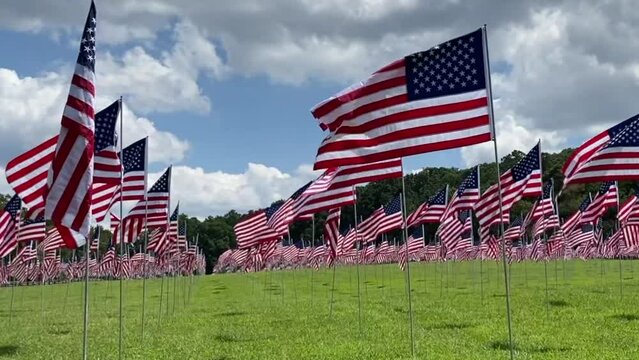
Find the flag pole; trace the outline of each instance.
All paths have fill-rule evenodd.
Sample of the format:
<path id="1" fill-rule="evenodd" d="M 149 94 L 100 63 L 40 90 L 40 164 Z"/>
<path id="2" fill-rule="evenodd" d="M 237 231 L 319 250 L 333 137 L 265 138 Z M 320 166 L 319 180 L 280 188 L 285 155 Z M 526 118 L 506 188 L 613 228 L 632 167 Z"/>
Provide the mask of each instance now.
<path id="1" fill-rule="evenodd" d="M 401 160 L 402 176 L 402 193 L 400 198 L 402 215 L 402 223 L 403 231 L 406 262 L 406 278 L 408 300 L 409 322 L 410 334 L 411 352 L 411 356 L 415 357 L 414 327 L 414 323 L 412 305 L 410 266 L 409 252 L 408 247 L 408 232 L 406 220 L 406 203 L 405 178 L 403 170 L 403 159 Z"/>
<path id="2" fill-rule="evenodd" d="M 124 329 L 123 308 L 123 293 L 122 258 L 124 251 L 124 240 L 123 238 L 124 234 L 123 227 L 124 223 L 123 208 L 123 193 L 122 189 L 123 177 L 123 173 L 121 170 L 120 175 L 120 181 L 121 187 L 119 203 L 120 223 L 118 226 L 120 246 L 119 253 L 120 276 L 119 277 L 119 329 L 118 352 L 118 358 L 121 360 L 123 357 L 123 333 Z M 120 145 L 120 153 L 122 156 L 123 146 L 123 99 L 121 95 L 119 100 L 120 104 Z"/>
<path id="3" fill-rule="evenodd" d="M 492 94 L 491 81 L 487 35 L 487 29 L 485 23 L 482 28 L 482 35 L 485 64 L 485 74 L 487 82 L 487 91 L 488 99 L 489 115 L 491 122 L 495 161 L 496 165 L 499 209 L 500 237 L 502 258 L 504 277 L 504 283 L 506 295 L 506 305 L 510 359 L 514 360 L 514 349 L 511 313 L 510 285 L 509 276 L 506 261 L 504 232 L 503 213 L 503 199 L 502 188 L 500 178 L 500 171 L 498 150 L 494 111 Z"/>
<path id="4" fill-rule="evenodd" d="M 313 284 L 314 278 L 314 271 L 311 267 L 310 286 L 311 309 L 313 306 L 313 298 L 314 282 Z M 311 248 L 314 253 L 315 235 L 315 214 L 313 214 L 312 217 L 312 227 Z"/>
<path id="5" fill-rule="evenodd" d="M 362 326 L 362 314 L 361 299 L 360 276 L 360 265 L 359 267 L 360 259 L 360 250 L 361 242 L 359 241 L 357 209 L 357 200 L 354 204 L 354 214 L 355 242 L 357 249 L 356 265 L 357 279 L 358 301 L 358 314 L 359 332 L 361 337 L 363 331 Z M 353 184 L 352 189 L 355 194 L 355 187 Z"/>
<path id="6" fill-rule="evenodd" d="M 146 262 L 147 262 L 148 231 L 148 204 L 146 192 L 148 184 L 148 147 L 148 135 L 145 140 L 145 163 L 144 168 L 145 172 L 144 181 L 145 212 L 145 218 L 144 222 L 145 232 L 143 248 L 143 263 L 142 286 L 143 284 L 142 295 L 143 295 L 141 321 L 141 344 L 143 348 L 144 346 L 145 320 L 146 292 L 147 288 L 146 284 L 147 270 Z"/>
<path id="7" fill-rule="evenodd" d="M 88 338 L 89 316 L 89 252 L 91 240 L 89 240 L 93 237 L 90 236 L 85 245 L 85 259 L 84 294 L 84 312 L 83 335 L 83 359 L 86 360 L 88 359 Z"/>
<path id="8" fill-rule="evenodd" d="M 15 281 L 13 282 L 11 282 L 11 289 L 10 308 L 9 313 L 10 317 L 9 322 L 11 325 L 13 314 L 13 309 L 15 290 Z M 11 253 L 9 253 L 8 263 L 11 264 Z"/>

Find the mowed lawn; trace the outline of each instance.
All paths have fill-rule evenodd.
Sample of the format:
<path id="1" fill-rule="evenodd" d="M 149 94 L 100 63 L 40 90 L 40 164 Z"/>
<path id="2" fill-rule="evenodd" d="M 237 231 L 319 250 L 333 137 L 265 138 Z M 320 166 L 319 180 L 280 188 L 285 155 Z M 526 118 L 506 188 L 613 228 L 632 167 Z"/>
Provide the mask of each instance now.
<path id="1" fill-rule="evenodd" d="M 125 325 L 123 359 L 410 359 L 408 303 L 403 273 L 395 264 L 359 267 L 361 299 L 358 295 L 356 266 L 337 267 L 333 309 L 329 317 L 330 289 L 333 270 L 293 270 L 243 274 L 230 274 L 147 281 L 146 331 L 142 339 L 142 280 L 124 281 Z M 587 261 L 552 261 L 547 264 L 549 299 L 546 303 L 545 263 L 520 263 L 511 265 L 513 322 L 517 359 L 639 359 L 639 262 L 624 261 L 622 270 L 623 290 L 620 286 L 619 261 Z M 507 359 L 509 355 L 503 278 L 500 264 L 493 262 L 411 263 L 416 359 Z M 2 328 L 0 332 L 0 358 L 27 359 L 76 359 L 82 356 L 82 282 L 78 283 L 0 289 Z M 90 359 L 118 359 L 118 331 L 119 281 L 90 283 Z M 359 300 L 361 304 L 361 327 L 358 306 Z M 163 308 L 159 308 L 161 287 Z M 14 308 L 10 312 L 12 291 Z"/>

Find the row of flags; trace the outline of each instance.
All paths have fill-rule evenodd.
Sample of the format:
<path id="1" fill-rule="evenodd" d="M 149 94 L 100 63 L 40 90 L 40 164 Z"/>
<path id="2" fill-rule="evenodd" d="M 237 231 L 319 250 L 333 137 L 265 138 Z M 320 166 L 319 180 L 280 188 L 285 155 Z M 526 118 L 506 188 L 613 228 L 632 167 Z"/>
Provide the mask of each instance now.
<path id="1" fill-rule="evenodd" d="M 171 186 L 171 166 L 167 169 L 152 186 L 148 189 L 148 138 L 143 138 L 118 151 L 118 119 L 122 118 L 122 99 L 115 101 L 105 108 L 96 112 L 95 101 L 97 82 L 95 78 L 96 46 L 96 8 L 92 1 L 85 23 L 67 99 L 62 116 L 60 132 L 7 162 L 5 173 L 7 181 L 15 193 L 0 213 L 0 257 L 5 257 L 18 250 L 19 244 L 34 242 L 46 252 L 62 247 L 74 249 L 84 245 L 98 227 L 91 227 L 92 220 L 99 223 L 109 219 L 114 243 L 132 243 L 144 232 L 155 232 L 151 242 L 155 255 L 162 256 L 167 249 L 186 240 L 186 227 L 179 231 L 177 215 L 179 211 L 179 203 L 173 215 L 169 217 Z M 116 204 L 135 200 L 135 205 L 123 218 L 113 213 Z M 54 226 L 47 229 L 47 220 Z"/>
<path id="2" fill-rule="evenodd" d="M 186 276 L 193 274 L 205 274 L 205 257 L 194 244 L 189 246 L 177 248 L 160 256 L 154 256 L 141 252 L 130 253 L 129 249 L 122 255 L 117 255 L 115 250 L 112 246 L 99 258 L 97 248 L 91 250 L 89 261 L 89 278 L 96 279 L 133 279 L 145 277 L 158 277 L 170 274 L 178 274 Z M 70 259 L 63 261 L 59 250 L 45 250 L 43 258 L 38 258 L 35 242 L 32 242 L 22 248 L 8 264 L 0 264 L 0 284 L 4 285 L 9 284 L 50 283 L 62 281 L 77 280 L 84 278 L 86 269 L 86 258 L 80 258 L 73 255 Z"/>

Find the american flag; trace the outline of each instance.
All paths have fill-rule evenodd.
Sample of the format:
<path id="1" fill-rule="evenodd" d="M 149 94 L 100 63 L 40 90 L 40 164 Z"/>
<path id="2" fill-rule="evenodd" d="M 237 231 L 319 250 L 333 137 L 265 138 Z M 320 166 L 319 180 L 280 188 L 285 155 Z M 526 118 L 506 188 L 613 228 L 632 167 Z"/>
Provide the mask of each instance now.
<path id="1" fill-rule="evenodd" d="M 116 215 L 114 213 L 110 213 L 110 230 L 112 234 L 115 234 L 115 232 L 120 223 L 120 218 Z"/>
<path id="2" fill-rule="evenodd" d="M 147 247 L 147 250 L 155 252 L 157 254 L 164 254 L 166 250 L 170 249 L 170 243 L 168 239 L 167 233 L 165 228 L 157 228 L 152 230 L 149 236 Z"/>
<path id="3" fill-rule="evenodd" d="M 238 249 L 247 249 L 258 245 L 259 243 L 257 235 L 265 230 L 271 230 L 275 238 L 278 234 L 267 226 L 267 218 L 264 210 L 259 210 L 249 215 L 237 223 L 234 227 Z"/>
<path id="4" fill-rule="evenodd" d="M 473 32 L 448 41 L 425 51 L 406 56 L 378 70 L 366 80 L 344 90 L 314 107 L 311 112 L 323 128 L 331 131 L 319 147 L 314 169 L 327 168 L 371 162 L 470 145 L 492 140 L 488 106 L 487 75 L 485 71 L 484 47 L 485 37 L 481 28 Z"/>
<path id="5" fill-rule="evenodd" d="M 148 138 L 144 138 L 135 142 L 123 149 L 122 153 L 123 169 L 122 201 L 139 201 L 144 199 L 147 173 L 146 165 L 148 142 Z M 114 201 L 119 201 L 120 195 L 116 193 Z"/>
<path id="6" fill-rule="evenodd" d="M 19 155 L 8 162 L 5 173 L 7 181 L 11 187 L 24 201 L 25 207 L 29 209 L 30 215 L 33 219 L 44 213 L 44 194 L 47 183 L 47 175 L 55 152 L 58 136 L 56 135 L 24 153 Z"/>
<path id="7" fill-rule="evenodd" d="M 636 161 L 633 155 L 632 148 L 637 146 L 637 130 L 639 117 L 636 115 L 608 129 L 588 140 L 572 153 L 564 165 L 562 170 L 564 174 L 564 188 L 571 183 L 577 183 L 616 180 L 623 180 L 638 179 L 632 170 Z"/>
<path id="8" fill-rule="evenodd" d="M 417 227 L 412 230 L 411 234 L 402 248 L 399 252 L 399 266 L 402 270 L 405 270 L 407 262 L 409 261 L 410 256 L 419 253 L 424 247 L 424 235 L 422 231 L 421 227 Z"/>
<path id="9" fill-rule="evenodd" d="M 146 226 L 150 229 L 158 227 L 168 227 L 168 210 L 170 198 L 171 168 L 170 166 L 148 191 L 144 200 L 139 201 L 129 212 L 122 222 L 125 242 L 132 243 L 142 230 L 146 221 Z M 119 244 L 120 232 L 119 227 L 114 232 L 114 242 Z"/>
<path id="10" fill-rule="evenodd" d="M 547 230 L 557 228 L 561 226 L 558 215 L 554 214 L 547 217 L 542 217 L 536 220 L 534 224 L 532 229 L 533 233 L 533 237 L 540 237 Z"/>
<path id="11" fill-rule="evenodd" d="M 582 224 L 580 227 L 572 231 L 568 237 L 566 243 L 570 248 L 576 248 L 581 245 L 586 244 L 584 243 L 594 242 L 595 238 L 595 231 L 593 224 Z"/>
<path id="12" fill-rule="evenodd" d="M 608 181 L 601 184 L 598 192 L 587 207 L 583 212 L 580 219 L 580 223 L 593 223 L 606 212 L 609 208 L 617 206 L 618 192 L 616 182 L 612 181 Z"/>
<path id="13" fill-rule="evenodd" d="M 511 223 L 504 233 L 503 236 L 506 241 L 510 241 L 517 240 L 521 237 L 523 220 L 520 216 L 513 221 Z"/>
<path id="14" fill-rule="evenodd" d="M 21 225 L 19 231 L 17 241 L 20 242 L 32 241 L 39 242 L 45 239 L 46 232 L 46 228 L 45 230 L 46 223 L 42 214 L 34 219 L 25 219 Z"/>
<path id="15" fill-rule="evenodd" d="M 500 215 L 498 185 L 494 185 L 487 189 L 475 207 L 476 214 L 480 224 L 483 228 L 487 228 L 494 224 L 501 222 L 508 222 L 509 212 L 512 206 L 523 197 L 536 197 L 541 195 L 542 182 L 541 177 L 540 144 L 538 143 L 529 153 L 509 170 L 500 176 L 503 204 L 503 213 L 500 221 Z"/>
<path id="16" fill-rule="evenodd" d="M 410 227 L 424 223 L 439 223 L 447 207 L 448 191 L 448 185 L 447 185 L 426 201 L 418 206 L 416 210 L 407 217 L 407 226 Z"/>
<path id="17" fill-rule="evenodd" d="M 622 226 L 622 230 L 623 234 L 624 242 L 627 248 L 635 248 L 639 247 L 639 219 L 635 219 L 631 219 Z"/>
<path id="18" fill-rule="evenodd" d="M 455 192 L 444 213 L 442 216 L 443 219 L 454 215 L 459 211 L 473 209 L 475 205 L 480 198 L 479 180 L 480 174 L 479 166 L 476 166 L 464 180 Z"/>
<path id="19" fill-rule="evenodd" d="M 378 225 L 375 233 L 373 236 L 373 241 L 379 235 L 402 227 L 403 222 L 402 201 L 401 194 L 397 194 L 384 208 L 383 215 L 378 221 Z"/>
<path id="20" fill-rule="evenodd" d="M 39 244 L 43 252 L 48 252 L 56 250 L 64 245 L 62 238 L 59 233 L 55 227 L 53 227 L 47 231 L 45 239 Z"/>
<path id="21" fill-rule="evenodd" d="M 120 101 L 116 101 L 108 107 L 95 114 L 95 135 L 94 156 L 95 154 L 93 181 L 95 183 L 106 183 L 119 185 L 121 181 L 122 166 L 116 149 L 118 134 L 117 136 L 116 126 L 120 109 Z"/>
<path id="22" fill-rule="evenodd" d="M 305 191 L 310 188 L 313 182 L 309 182 L 294 192 L 287 200 L 280 204 L 276 205 L 276 209 L 272 207 L 266 211 L 273 210 L 272 214 L 267 213 L 268 220 L 267 222 L 268 226 L 280 235 L 288 234 L 288 228 L 295 218 L 297 214 L 296 208 L 298 201 L 303 201 L 305 195 Z"/>
<path id="23" fill-rule="evenodd" d="M 325 222 L 324 231 L 324 237 L 328 246 L 328 253 L 329 263 L 332 264 L 337 257 L 338 251 L 338 242 L 340 234 L 339 231 L 340 222 L 341 210 L 340 208 L 330 210 Z"/>
<path id="24" fill-rule="evenodd" d="M 639 202 L 637 196 L 638 190 L 639 189 L 635 188 L 634 192 L 619 208 L 617 216 L 618 220 L 623 224 L 630 218 L 635 216 L 639 214 Z"/>
<path id="25" fill-rule="evenodd" d="M 4 209 L 0 213 L 0 258 L 1 258 L 9 254 L 16 247 L 17 243 L 16 236 L 19 231 L 20 211 L 22 202 L 19 196 L 16 193 L 5 205 Z"/>
<path id="26" fill-rule="evenodd" d="M 356 229 L 357 237 L 358 241 L 363 241 L 365 242 L 374 241 L 377 235 L 379 224 L 379 220 L 383 218 L 385 215 L 383 206 L 382 206 L 372 212 L 370 216 L 363 221 L 359 225 Z"/>
<path id="27" fill-rule="evenodd" d="M 566 220 L 564 222 L 561 227 L 564 234 L 569 234 L 573 232 L 577 225 L 581 223 L 580 221 L 583 213 L 589 206 L 592 200 L 589 193 L 582 202 L 579 207 L 577 211 Z"/>
<path id="28" fill-rule="evenodd" d="M 170 238 L 174 241 L 177 241 L 179 229 L 178 230 L 179 216 L 179 201 L 169 219 L 169 234 Z"/>
<path id="29" fill-rule="evenodd" d="M 469 238 L 472 230 L 472 217 L 469 211 L 461 211 L 458 216 L 448 217 L 441 223 L 437 231 L 440 238 L 441 243 L 448 252 L 454 252 L 461 248 L 465 248 L 467 242 L 461 243 L 462 236 L 465 232 L 469 232 Z"/>
<path id="30" fill-rule="evenodd" d="M 531 213 L 530 221 L 533 222 L 540 218 L 548 216 L 554 213 L 553 198 L 553 187 L 554 183 L 552 178 L 547 182 L 543 185 L 542 194 L 538 201 L 534 203 L 532 208 Z"/>
<path id="31" fill-rule="evenodd" d="M 76 248 L 85 244 L 90 224 L 91 195 L 94 159 L 93 155 L 94 137 L 95 49 L 96 9 L 92 1 L 84 28 L 83 35 L 67 101 L 61 122 L 61 128 L 55 154 L 48 173 L 45 206 L 45 217 L 51 220 L 58 229 L 67 247 Z"/>

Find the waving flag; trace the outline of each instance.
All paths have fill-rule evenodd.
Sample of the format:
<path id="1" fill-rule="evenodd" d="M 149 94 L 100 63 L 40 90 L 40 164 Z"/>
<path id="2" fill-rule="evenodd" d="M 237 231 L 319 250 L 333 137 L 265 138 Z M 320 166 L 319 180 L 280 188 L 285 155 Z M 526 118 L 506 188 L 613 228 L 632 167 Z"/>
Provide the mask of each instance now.
<path id="1" fill-rule="evenodd" d="M 373 237 L 374 239 L 379 235 L 387 232 L 393 230 L 401 228 L 403 223 L 402 201 L 401 194 L 397 194 L 384 208 L 383 215 L 378 221 L 377 229 Z"/>
<path id="2" fill-rule="evenodd" d="M 419 205 L 415 211 L 408 216 L 407 221 L 407 226 L 410 227 L 424 223 L 436 223 L 440 222 L 447 206 L 448 190 L 448 185 L 447 185 L 425 202 Z"/>
<path id="3" fill-rule="evenodd" d="M 144 200 L 139 201 L 129 212 L 122 222 L 114 232 L 114 243 L 118 244 L 120 235 L 119 226 L 123 226 L 124 238 L 127 243 L 132 243 L 140 233 L 145 223 L 150 230 L 159 227 L 168 228 L 168 209 L 170 198 L 171 168 L 170 166 L 148 191 Z"/>
<path id="4" fill-rule="evenodd" d="M 562 224 L 561 229 L 564 234 L 571 234 L 576 227 L 579 223 L 580 225 L 583 212 L 589 207 L 591 203 L 591 199 L 590 195 L 587 195 L 580 205 L 577 211 Z"/>
<path id="5" fill-rule="evenodd" d="M 455 192 L 444 213 L 441 219 L 445 219 L 453 215 L 462 210 L 469 210 L 473 209 L 475 205 L 480 198 L 479 180 L 480 174 L 479 166 L 476 166 L 464 180 Z"/>
<path id="6" fill-rule="evenodd" d="M 569 182 L 564 182 L 565 186 L 572 183 L 585 183 L 599 181 L 630 180 L 634 180 L 639 179 L 639 172 L 636 171 L 639 166 L 639 114 L 627 126 L 620 131 L 606 144 L 594 153 L 590 159 L 579 167 L 572 176 Z"/>
<path id="7" fill-rule="evenodd" d="M 459 216 L 454 216 L 444 219 L 438 228 L 437 233 L 440 238 L 441 243 L 447 251 L 452 253 L 462 248 L 466 248 L 465 244 L 459 244 L 463 234 L 468 231 L 470 236 L 470 229 L 472 232 L 472 217 L 469 211 L 466 210 L 459 213 Z"/>
<path id="8" fill-rule="evenodd" d="M 539 142 L 529 153 L 509 170 L 500 176 L 503 204 L 503 214 L 500 215 L 498 185 L 491 186 L 482 196 L 475 208 L 476 214 L 482 228 L 486 228 L 498 222 L 508 222 L 509 212 L 512 206 L 518 201 L 524 197 L 536 197 L 542 195 L 541 164 L 541 153 Z"/>
<path id="9" fill-rule="evenodd" d="M 411 233 L 406 242 L 402 248 L 399 252 L 399 266 L 402 271 L 404 271 L 411 255 L 414 255 L 420 252 L 420 250 L 424 248 L 424 235 L 422 231 L 421 227 L 416 227 Z"/>
<path id="10" fill-rule="evenodd" d="M 116 101 L 95 115 L 95 137 L 94 156 L 95 154 L 93 181 L 95 183 L 106 183 L 119 185 L 121 181 L 122 166 L 116 149 L 118 134 L 117 136 L 116 126 L 120 109 L 120 101 Z"/>
<path id="11" fill-rule="evenodd" d="M 96 8 L 92 1 L 85 25 L 79 53 L 67 101 L 61 123 L 61 129 L 51 167 L 48 173 L 45 207 L 45 217 L 51 220 L 58 229 L 66 246 L 70 248 L 76 248 L 85 244 L 89 233 L 91 200 L 91 192 L 94 163 L 94 142 L 95 48 Z"/>
<path id="12" fill-rule="evenodd" d="M 533 222 L 537 220 L 542 217 L 545 217 L 554 213 L 553 198 L 552 194 L 553 192 L 553 187 L 554 183 L 552 178 L 543 186 L 541 198 L 532 206 L 530 221 Z"/>
<path id="13" fill-rule="evenodd" d="M 26 219 L 22 224 L 19 229 L 17 241 L 20 242 L 34 241 L 37 242 L 44 240 L 46 233 L 45 225 L 47 225 L 42 214 L 34 219 Z"/>
<path id="14" fill-rule="evenodd" d="M 448 41 L 425 51 L 406 56 L 378 70 L 366 80 L 344 90 L 314 107 L 311 111 L 322 127 L 331 131 L 319 147 L 314 167 L 318 169 L 365 163 L 470 145 L 492 140 L 488 106 L 487 75 L 485 71 L 486 61 L 484 55 L 485 38 L 481 28 L 473 32 Z"/>
<path id="15" fill-rule="evenodd" d="M 366 219 L 360 223 L 356 230 L 357 236 L 357 241 L 361 241 L 365 242 L 374 241 L 377 235 L 377 231 L 379 226 L 379 220 L 385 216 L 383 205 L 381 207 L 377 209 Z"/>
<path id="16" fill-rule="evenodd" d="M 522 218 L 516 218 L 510 225 L 506 231 L 505 231 L 503 236 L 506 241 L 510 241 L 517 240 L 521 237 L 522 230 L 522 226 L 523 222 Z"/>
<path id="17" fill-rule="evenodd" d="M 598 192 L 587 207 L 583 212 L 580 219 L 580 223 L 593 223 L 606 212 L 609 208 L 617 206 L 617 198 L 618 194 L 616 182 L 612 181 L 601 183 L 601 185 Z"/>
<path id="18" fill-rule="evenodd" d="M 9 254 L 17 245 L 16 235 L 18 232 L 19 217 L 22 203 L 20 197 L 16 194 L 6 203 L 4 208 L 0 213 L 0 258 L 1 258 Z"/>
<path id="19" fill-rule="evenodd" d="M 638 190 L 639 189 L 635 188 L 634 192 L 620 207 L 617 216 L 618 220 L 623 224 L 623 223 L 627 222 L 630 217 L 637 216 L 639 213 L 639 202 L 637 196 Z"/>

